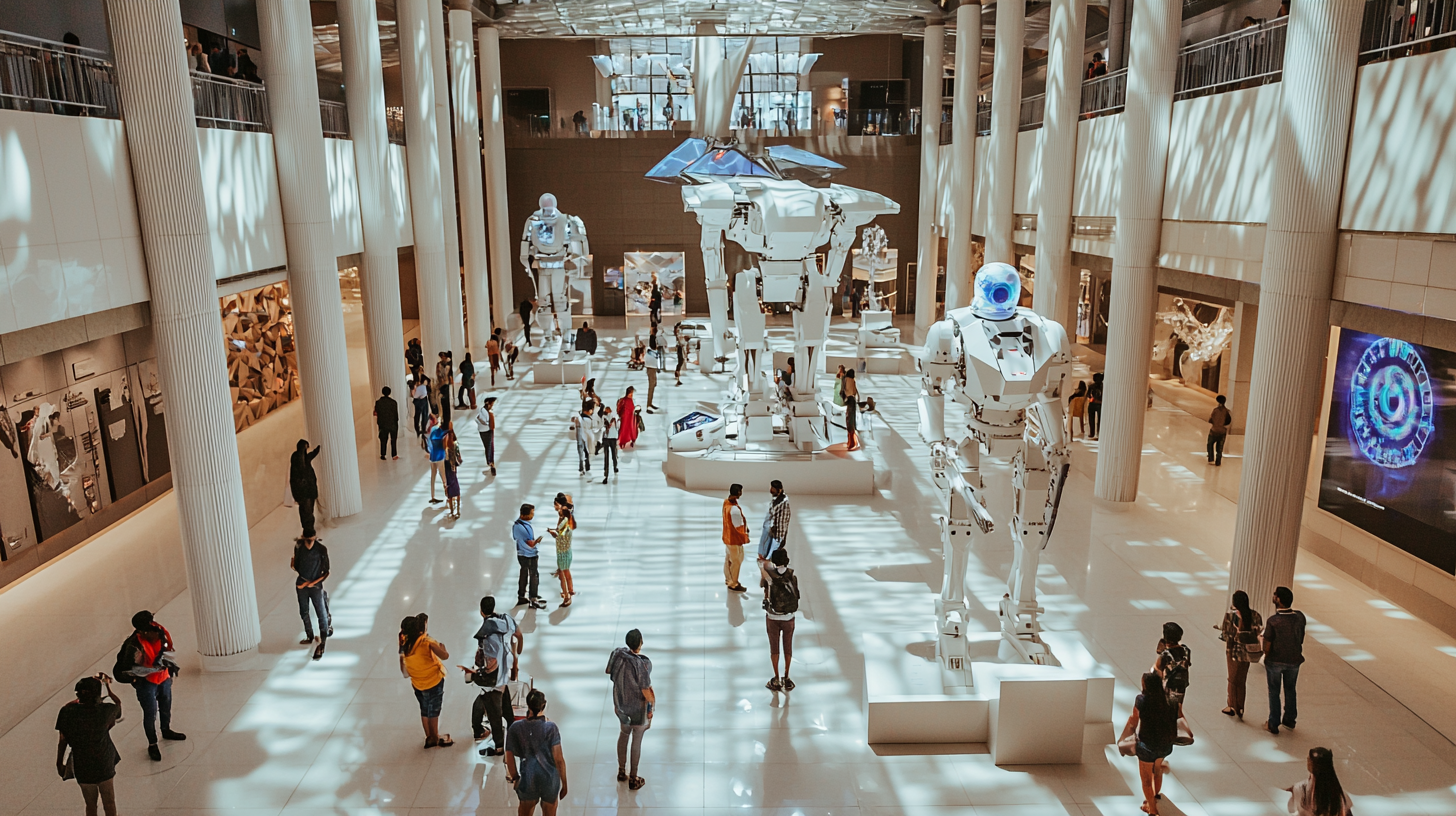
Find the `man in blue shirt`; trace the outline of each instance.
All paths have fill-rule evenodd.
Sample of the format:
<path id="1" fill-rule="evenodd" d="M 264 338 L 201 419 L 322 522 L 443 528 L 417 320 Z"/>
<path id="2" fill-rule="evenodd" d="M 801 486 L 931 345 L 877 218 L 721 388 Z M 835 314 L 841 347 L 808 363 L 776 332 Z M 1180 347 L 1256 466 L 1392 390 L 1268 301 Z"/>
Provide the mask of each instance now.
<path id="1" fill-rule="evenodd" d="M 526 605 L 538 609 L 545 609 L 545 603 L 539 596 L 538 551 L 537 546 L 543 537 L 536 535 L 531 521 L 534 516 L 534 505 L 522 504 L 519 517 L 513 524 L 512 535 L 516 545 L 518 562 L 520 566 L 517 606 Z M 529 596 L 527 593 L 529 583 Z"/>

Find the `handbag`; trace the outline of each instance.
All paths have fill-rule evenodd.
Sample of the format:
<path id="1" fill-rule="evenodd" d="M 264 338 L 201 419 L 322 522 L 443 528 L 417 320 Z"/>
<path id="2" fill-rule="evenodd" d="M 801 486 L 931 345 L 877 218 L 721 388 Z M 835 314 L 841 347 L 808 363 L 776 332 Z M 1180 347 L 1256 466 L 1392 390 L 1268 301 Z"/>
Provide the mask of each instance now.
<path id="1" fill-rule="evenodd" d="M 1137 734 L 1133 733 L 1128 733 L 1119 739 L 1117 743 L 1118 750 L 1120 755 L 1130 757 L 1136 755 Z"/>
<path id="2" fill-rule="evenodd" d="M 1238 636 L 1238 642 L 1242 649 L 1244 662 L 1257 663 L 1261 661 L 1264 649 L 1258 633 L 1253 631 L 1239 631 Z"/>
<path id="3" fill-rule="evenodd" d="M 67 755 L 60 772 L 60 776 L 63 781 L 68 781 L 75 778 L 74 759 L 75 754 L 74 750 L 68 750 Z"/>

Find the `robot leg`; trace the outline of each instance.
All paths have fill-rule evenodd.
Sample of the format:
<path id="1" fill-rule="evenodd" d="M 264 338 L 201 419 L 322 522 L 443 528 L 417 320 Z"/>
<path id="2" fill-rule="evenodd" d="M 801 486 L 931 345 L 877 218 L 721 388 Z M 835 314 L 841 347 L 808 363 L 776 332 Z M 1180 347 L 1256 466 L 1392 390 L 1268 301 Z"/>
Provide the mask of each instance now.
<path id="1" fill-rule="evenodd" d="M 1040 448 L 1024 444 L 1013 460 L 1013 490 L 1015 511 L 1011 530 L 1014 548 L 1013 564 L 1008 579 L 1008 591 L 1000 603 L 1002 637 L 1001 654 L 1003 658 L 1044 665 L 1058 665 L 1046 645 L 1042 642 L 1039 615 L 1045 611 L 1037 602 L 1036 581 L 1041 554 L 1046 542 L 1047 524 L 1043 511 L 1052 485 L 1051 474 Z"/>
<path id="2" fill-rule="evenodd" d="M 571 314 L 570 291 L 567 278 L 567 274 L 564 268 L 554 268 L 550 271 L 549 280 L 550 292 L 549 299 L 552 312 L 551 319 L 551 327 L 557 338 L 564 338 L 566 332 L 571 326 Z"/>

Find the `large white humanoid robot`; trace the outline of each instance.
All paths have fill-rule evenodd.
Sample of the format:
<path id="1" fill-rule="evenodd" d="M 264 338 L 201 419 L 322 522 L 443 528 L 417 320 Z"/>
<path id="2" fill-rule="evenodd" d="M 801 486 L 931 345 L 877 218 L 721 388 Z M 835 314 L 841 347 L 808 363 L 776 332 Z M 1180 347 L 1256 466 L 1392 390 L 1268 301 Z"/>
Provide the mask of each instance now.
<path id="1" fill-rule="evenodd" d="M 589 247 L 584 224 L 580 218 L 558 211 L 555 195 L 547 193 L 539 197 L 539 208 L 526 221 L 520 244 L 520 262 L 531 273 L 536 286 L 537 318 L 543 334 L 543 349 L 563 337 L 563 331 L 571 326 L 570 280 L 589 276 Z"/>
<path id="2" fill-rule="evenodd" d="M 936 602 L 941 658 L 949 669 L 965 665 L 968 610 L 964 583 L 970 547 L 994 529 L 996 515 L 987 507 L 980 465 L 980 455 L 1011 456 L 1013 505 L 1010 521 L 1014 553 L 1007 593 L 1000 602 L 1001 659 L 1047 665 L 1059 665 L 1042 639 L 1035 585 L 1040 556 L 1051 535 L 1069 466 L 1061 394 L 1072 363 L 1063 326 L 1018 305 L 1021 278 L 1008 264 L 991 263 L 978 270 L 972 306 L 953 310 L 929 330 L 922 362 L 923 389 L 920 401 L 922 434 L 932 447 L 932 471 L 935 483 L 947 492 L 947 512 L 941 523 L 945 570 L 942 592 Z M 947 424 L 946 395 L 964 408 L 964 415 Z"/>
<path id="3" fill-rule="evenodd" d="M 724 358 L 736 352 L 738 363 L 736 385 L 729 401 L 742 410 L 747 442 L 767 442 L 773 437 L 773 403 L 784 412 L 791 440 L 801 451 L 825 448 L 815 386 L 828 334 L 831 294 L 837 289 L 856 231 L 879 215 L 899 213 L 899 204 L 876 193 L 835 184 L 809 185 L 802 178 L 824 182 L 843 166 L 794 147 L 772 146 L 751 157 L 731 141 L 687 140 L 648 174 L 651 179 L 686 184 L 681 191 L 686 209 L 699 219 L 715 357 Z M 785 304 L 793 313 L 795 360 L 792 384 L 775 395 L 764 370 L 765 333 L 764 304 Z M 737 338 L 728 328 L 728 276 L 723 260 L 724 236 L 754 255 L 758 266 L 736 273 L 733 292 Z M 816 254 L 827 242 L 830 247 L 822 266 Z"/>

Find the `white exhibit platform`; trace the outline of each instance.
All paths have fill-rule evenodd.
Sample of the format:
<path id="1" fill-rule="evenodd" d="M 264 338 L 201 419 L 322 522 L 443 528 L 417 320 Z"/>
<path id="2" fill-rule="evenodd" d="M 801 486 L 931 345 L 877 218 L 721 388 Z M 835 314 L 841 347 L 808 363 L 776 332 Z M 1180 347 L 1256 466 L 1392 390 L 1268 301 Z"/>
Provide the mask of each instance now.
<path id="1" fill-rule="evenodd" d="M 533 367 L 534 383 L 539 384 L 579 384 L 584 378 L 588 379 L 592 378 L 590 357 L 583 356 L 582 359 L 559 362 L 538 361 Z"/>
<path id="2" fill-rule="evenodd" d="M 669 451 L 664 466 L 665 474 L 689 490 L 725 490 L 733 484 L 762 485 L 773 479 L 781 480 L 789 494 L 840 495 L 870 495 L 874 493 L 874 468 L 871 456 L 865 450 L 847 451 L 840 445 L 818 453 L 801 452 L 788 447 L 783 451 L 757 449 L 751 450 Z"/>
<path id="3" fill-rule="evenodd" d="M 970 668 L 965 672 L 945 671 L 935 653 L 937 637 L 933 632 L 864 633 L 866 719 L 869 743 L 986 743 L 996 765 L 1081 763 L 1083 744 L 1112 742 L 1111 715 L 1114 680 L 1111 670 L 1093 661 L 1083 642 L 1073 633 L 1046 633 L 1044 637 L 1063 666 L 1058 667 L 998 662 L 999 631 L 969 634 Z"/>
<path id="4" fill-rule="evenodd" d="M 863 357 L 857 356 L 854 352 L 849 354 L 828 352 L 824 355 L 825 365 L 825 373 L 835 374 L 839 366 L 870 374 L 914 375 L 918 373 L 917 362 L 913 355 L 908 349 L 900 347 L 867 348 Z"/>

